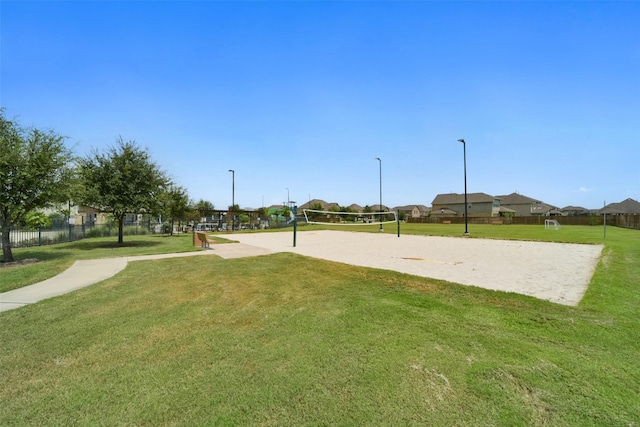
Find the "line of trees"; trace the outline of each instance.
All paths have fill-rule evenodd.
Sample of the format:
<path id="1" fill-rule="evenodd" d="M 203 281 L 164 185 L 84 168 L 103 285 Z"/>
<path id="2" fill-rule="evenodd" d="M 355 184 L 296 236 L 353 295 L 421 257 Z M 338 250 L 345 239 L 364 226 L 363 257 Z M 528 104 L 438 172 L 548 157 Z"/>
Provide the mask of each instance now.
<path id="1" fill-rule="evenodd" d="M 77 204 L 91 206 L 112 215 L 118 224 L 118 243 L 123 244 L 124 217 L 128 213 L 144 213 L 158 215 L 171 222 L 172 231 L 174 221 L 196 215 L 205 216 L 214 209 L 213 204 L 202 200 L 196 203 L 191 203 L 186 189 L 174 183 L 168 176 L 152 159 L 148 151 L 132 140 L 126 141 L 121 137 L 117 138 L 114 145 L 102 152 L 95 150 L 85 157 L 78 158 L 65 145 L 65 138 L 54 131 L 23 127 L 15 121 L 6 118 L 4 109 L 0 109 L 0 226 L 4 262 L 14 261 L 11 247 L 10 232 L 12 227 L 35 221 L 40 215 L 36 213 L 38 209 L 52 207 L 72 200 Z"/>

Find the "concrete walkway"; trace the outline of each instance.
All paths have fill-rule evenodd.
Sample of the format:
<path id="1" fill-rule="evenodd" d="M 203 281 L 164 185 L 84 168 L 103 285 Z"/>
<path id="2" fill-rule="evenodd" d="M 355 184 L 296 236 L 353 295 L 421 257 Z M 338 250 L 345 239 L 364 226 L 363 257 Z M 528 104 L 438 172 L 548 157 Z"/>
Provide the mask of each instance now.
<path id="1" fill-rule="evenodd" d="M 196 256 L 216 255 L 226 259 L 263 255 L 273 253 L 270 250 L 240 243 L 219 244 L 204 251 L 165 254 L 86 260 L 77 261 L 67 270 L 56 276 L 36 284 L 6 292 L 0 294 L 0 312 L 17 308 L 46 299 L 65 294 L 84 287 L 100 282 L 113 276 L 124 269 L 128 263 L 134 261 Z"/>

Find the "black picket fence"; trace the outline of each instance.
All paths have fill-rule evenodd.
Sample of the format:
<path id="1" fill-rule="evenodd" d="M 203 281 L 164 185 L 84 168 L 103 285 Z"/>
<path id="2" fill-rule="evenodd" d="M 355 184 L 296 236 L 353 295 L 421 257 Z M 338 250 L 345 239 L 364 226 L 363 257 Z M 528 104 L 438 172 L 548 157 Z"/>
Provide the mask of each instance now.
<path id="1" fill-rule="evenodd" d="M 12 228 L 10 232 L 10 242 L 12 248 L 20 248 L 40 246 L 80 240 L 93 237 L 108 237 L 112 236 L 117 237 L 118 233 L 118 227 L 111 224 L 94 225 L 96 224 L 82 224 L 80 225 L 71 225 L 59 227 L 17 228 Z M 159 234 L 163 232 L 162 224 L 148 221 L 137 224 L 126 225 L 123 230 L 124 235 L 136 235 Z M 0 248 L 2 248 L 2 242 L 0 242 Z"/>

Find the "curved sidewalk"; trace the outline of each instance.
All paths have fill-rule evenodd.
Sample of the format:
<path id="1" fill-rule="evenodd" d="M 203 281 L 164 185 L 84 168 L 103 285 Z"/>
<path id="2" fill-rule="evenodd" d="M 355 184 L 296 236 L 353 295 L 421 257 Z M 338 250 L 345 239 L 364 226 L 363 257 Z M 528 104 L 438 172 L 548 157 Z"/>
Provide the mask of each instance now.
<path id="1" fill-rule="evenodd" d="M 129 262 L 134 261 L 208 255 L 216 255 L 226 259 L 270 254 L 270 250 L 240 243 L 219 244 L 213 248 L 204 251 L 177 253 L 110 258 L 77 261 L 69 268 L 60 274 L 44 281 L 32 285 L 2 293 L 0 293 L 0 312 L 17 308 L 43 300 L 68 293 L 99 282 L 115 275 L 126 267 Z"/>

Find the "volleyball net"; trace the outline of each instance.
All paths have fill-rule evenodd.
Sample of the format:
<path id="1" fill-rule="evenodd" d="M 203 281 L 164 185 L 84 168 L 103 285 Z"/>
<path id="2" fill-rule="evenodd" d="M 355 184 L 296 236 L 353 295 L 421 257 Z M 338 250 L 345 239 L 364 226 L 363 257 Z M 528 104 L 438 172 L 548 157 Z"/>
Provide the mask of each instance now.
<path id="1" fill-rule="evenodd" d="M 361 226 L 379 224 L 389 224 L 398 222 L 398 216 L 396 211 L 374 212 L 343 212 L 327 211 L 308 209 L 303 209 L 304 217 L 307 224 L 314 224 L 342 226 Z"/>

